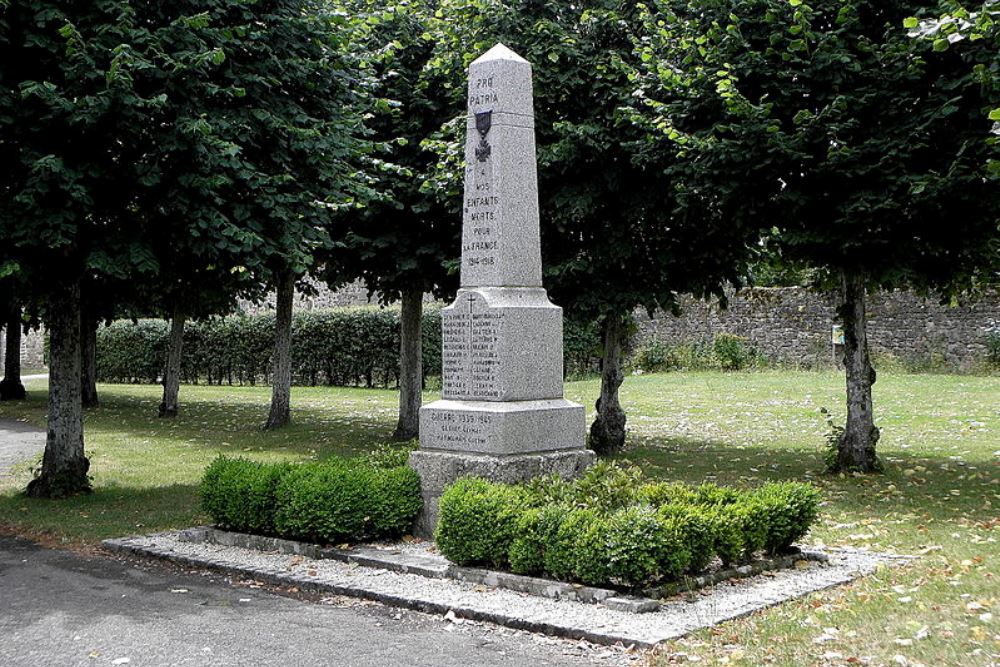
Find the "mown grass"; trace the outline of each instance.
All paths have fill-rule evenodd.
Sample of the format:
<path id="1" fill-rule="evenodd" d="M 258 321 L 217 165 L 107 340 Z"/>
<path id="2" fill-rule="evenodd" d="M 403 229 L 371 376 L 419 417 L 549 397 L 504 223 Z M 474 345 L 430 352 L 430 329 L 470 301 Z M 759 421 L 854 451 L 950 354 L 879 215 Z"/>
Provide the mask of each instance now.
<path id="1" fill-rule="evenodd" d="M 870 477 L 821 475 L 827 426 L 818 409 L 825 406 L 842 420 L 843 380 L 837 373 L 775 371 L 743 374 L 691 373 L 629 377 L 622 398 L 630 417 L 630 450 L 619 458 L 640 464 L 650 476 L 694 482 L 706 480 L 749 486 L 780 479 L 812 480 L 825 491 L 824 515 L 808 541 L 920 555 L 906 567 L 886 569 L 853 584 L 823 592 L 667 644 L 650 660 L 663 665 L 699 660 L 712 664 L 840 665 L 993 665 L 1000 659 L 1000 584 L 997 579 L 1000 547 L 1000 377 L 883 374 L 875 388 L 877 419 L 884 432 L 879 447 L 886 466 L 886 475 Z M 159 387 L 101 386 L 102 407 L 87 414 L 87 441 L 96 491 L 92 495 L 61 502 L 31 501 L 18 494 L 31 476 L 26 464 L 10 479 L 0 478 L 0 525 L 27 535 L 45 531 L 57 540 L 91 544 L 105 537 L 189 525 L 205 521 L 198 507 L 196 486 L 204 466 L 221 452 L 270 460 L 298 460 L 364 452 L 388 438 L 394 424 L 396 393 L 380 390 L 296 388 L 293 393 L 295 425 L 277 432 L 261 432 L 269 395 L 268 388 L 182 387 L 182 416 L 169 422 L 155 418 Z M 18 418 L 42 425 L 44 418 L 43 384 L 31 383 L 31 399 L 23 404 L 0 404 L 0 418 Z M 598 387 L 593 380 L 567 384 L 567 396 L 590 407 Z"/>

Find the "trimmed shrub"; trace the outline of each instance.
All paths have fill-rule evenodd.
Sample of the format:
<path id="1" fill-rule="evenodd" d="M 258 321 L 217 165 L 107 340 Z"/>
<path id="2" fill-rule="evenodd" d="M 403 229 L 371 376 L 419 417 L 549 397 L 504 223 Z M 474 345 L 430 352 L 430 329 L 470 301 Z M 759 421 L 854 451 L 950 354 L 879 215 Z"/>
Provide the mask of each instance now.
<path id="1" fill-rule="evenodd" d="M 301 386 L 319 385 L 385 387 L 398 385 L 399 376 L 399 308 L 351 307 L 326 310 L 294 312 L 292 328 L 292 383 Z M 269 381 L 274 329 L 274 313 L 253 315 L 239 314 L 189 322 L 185 326 L 182 381 L 192 383 L 252 385 Z M 97 377 L 100 382 L 136 383 L 156 383 L 163 373 L 168 339 L 168 325 L 164 320 L 145 319 L 136 321 L 117 321 L 98 330 L 97 351 Z M 566 373 L 583 374 L 591 370 L 598 339 L 594 325 L 566 322 L 565 337 L 573 343 L 566 348 Z M 425 308 L 422 324 L 423 369 L 425 378 L 441 375 L 441 313 L 437 305 Z"/>
<path id="2" fill-rule="evenodd" d="M 559 529 L 572 509 L 566 504 L 550 504 L 539 508 L 531 508 L 524 511 L 519 518 L 516 528 L 516 537 L 511 544 L 509 551 L 509 561 L 513 572 L 520 574 L 541 575 L 545 570 L 545 558 L 548 545 L 555 541 Z"/>
<path id="3" fill-rule="evenodd" d="M 404 534 L 409 530 L 422 505 L 420 479 L 414 470 L 406 466 L 398 466 L 373 472 L 370 490 L 369 501 L 371 524 L 374 528 L 373 535 L 378 537 Z"/>
<path id="4" fill-rule="evenodd" d="M 613 584 L 630 588 L 640 587 L 664 579 L 675 579 L 688 569 L 691 561 L 691 554 L 681 522 L 676 517 L 663 516 L 649 506 L 632 506 L 615 511 L 606 517 L 596 516 L 582 535 L 577 547 L 577 561 L 576 578 L 586 584 L 599 585 Z"/>
<path id="5" fill-rule="evenodd" d="M 647 503 L 657 507 L 671 504 L 688 505 L 696 503 L 698 498 L 695 492 L 688 486 L 680 483 L 661 482 L 645 483 L 637 489 L 635 493 L 637 502 Z"/>
<path id="6" fill-rule="evenodd" d="M 279 479 L 292 468 L 287 464 L 264 464 L 241 458 L 232 459 L 219 457 L 206 469 L 200 489 L 202 506 L 219 527 L 235 531 L 269 535 L 275 533 L 275 494 Z"/>
<path id="7" fill-rule="evenodd" d="M 299 464 L 267 464 L 241 459 L 219 458 L 206 469 L 201 486 L 202 505 L 218 527 L 243 532 L 272 535 L 321 543 L 337 543 L 398 536 L 409 529 L 422 505 L 419 476 L 406 466 L 380 467 L 368 459 L 335 459 L 317 463 Z"/>
<path id="8" fill-rule="evenodd" d="M 544 561 L 545 571 L 554 578 L 562 580 L 574 580 L 581 568 L 580 563 L 582 558 L 587 558 L 580 554 L 580 547 L 586 535 L 599 516 L 595 510 L 577 508 L 565 512 L 544 548 Z"/>
<path id="9" fill-rule="evenodd" d="M 630 588 L 639 588 L 704 570 L 716 556 L 727 566 L 748 561 L 763 549 L 773 553 L 785 549 L 804 535 L 817 516 L 819 492 L 811 485 L 793 483 L 769 484 L 753 492 L 707 484 L 696 487 L 670 483 L 645 483 L 638 469 L 601 462 L 572 482 L 553 477 L 537 479 L 523 485 L 503 485 L 479 479 L 459 479 L 442 497 L 438 529 L 438 545 L 444 555 L 459 564 L 483 563 L 504 566 L 519 574 L 546 575 L 560 580 Z"/>
<path id="10" fill-rule="evenodd" d="M 765 548 L 769 532 L 770 517 L 768 513 L 768 507 L 761 503 L 754 497 L 750 496 L 728 506 L 727 510 L 734 516 L 739 523 L 739 530 L 743 544 L 741 559 L 744 562 L 750 561 L 757 553 Z"/>
<path id="11" fill-rule="evenodd" d="M 689 504 L 666 504 L 659 507 L 658 513 L 662 518 L 675 520 L 683 535 L 683 540 L 688 552 L 689 562 L 685 571 L 689 573 L 696 573 L 705 569 L 716 554 L 716 546 L 715 523 L 710 515 L 709 511 L 702 507 L 693 506 Z"/>
<path id="12" fill-rule="evenodd" d="M 745 550 L 742 532 L 742 522 L 722 505 L 706 507 L 704 516 L 709 522 L 713 539 L 713 549 L 724 565 L 728 566 L 740 563 Z"/>
<path id="13" fill-rule="evenodd" d="M 439 550 L 450 560 L 460 565 L 483 564 L 500 567 L 507 564 L 509 550 L 515 538 L 517 525 L 528 494 L 523 487 L 494 484 L 480 478 L 463 478 L 448 487 L 440 498 L 438 523 L 435 538 Z"/>
<path id="14" fill-rule="evenodd" d="M 807 484 L 791 482 L 769 483 L 755 493 L 756 502 L 763 508 L 768 517 L 768 527 L 764 548 L 771 554 L 779 553 L 786 550 L 797 540 L 804 536 L 817 518 L 820 497 L 817 488 Z"/>

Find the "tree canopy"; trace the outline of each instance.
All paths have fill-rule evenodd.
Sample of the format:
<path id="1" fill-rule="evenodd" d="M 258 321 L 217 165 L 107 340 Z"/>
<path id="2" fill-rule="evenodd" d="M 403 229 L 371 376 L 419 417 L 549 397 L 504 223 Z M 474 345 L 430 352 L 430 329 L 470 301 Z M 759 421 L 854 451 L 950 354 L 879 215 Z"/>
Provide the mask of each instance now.
<path id="1" fill-rule="evenodd" d="M 920 2 L 725 0 L 694 3 L 661 0 L 650 3 L 644 19 L 649 31 L 642 49 L 641 95 L 631 117 L 646 129 L 650 147 L 682 158 L 677 175 L 683 198 L 743 226 L 774 230 L 767 237 L 786 259 L 820 269 L 819 283 L 840 288 L 848 349 L 861 355 L 848 364 L 849 393 L 858 388 L 858 405 L 871 402 L 870 386 L 874 379 L 864 336 L 864 287 L 907 287 L 948 297 L 974 288 L 995 276 L 1000 249 L 1000 190 L 987 177 L 989 111 L 1000 99 L 997 77 L 980 68 L 969 67 L 960 54 L 914 43 L 903 27 L 905 19 L 926 6 Z M 853 455 L 847 452 L 854 409 L 849 409 L 848 434 L 842 441 L 837 467 L 872 469 L 878 432 L 871 423 L 859 429 Z"/>
<path id="2" fill-rule="evenodd" d="M 224 301 L 238 291 L 269 281 L 277 269 L 307 269 L 315 248 L 329 243 L 329 226 L 337 209 L 366 198 L 370 191 L 363 167 L 367 151 L 359 100 L 365 93 L 351 40 L 353 19 L 320 1 L 300 0 L 236 3 L 208 0 L 138 5 L 124 0 L 77 4 L 7 1 L 0 18 L 0 160 L 10 167 L 0 187 L 0 274 L 55 302 L 47 311 L 65 313 L 65 321 L 49 323 L 53 339 L 79 328 L 79 284 L 84 275 L 143 286 L 139 296 L 152 302 L 184 299 L 198 309 L 213 295 Z M 53 354 L 79 355 L 77 340 L 53 346 Z M 68 381 L 75 368 L 67 362 L 49 385 Z M 50 397 L 66 396 L 64 407 L 71 414 L 76 397 L 54 389 Z M 87 486 L 80 474 L 57 493 Z M 68 437 L 79 444 L 75 458 L 82 459 L 82 431 Z"/>

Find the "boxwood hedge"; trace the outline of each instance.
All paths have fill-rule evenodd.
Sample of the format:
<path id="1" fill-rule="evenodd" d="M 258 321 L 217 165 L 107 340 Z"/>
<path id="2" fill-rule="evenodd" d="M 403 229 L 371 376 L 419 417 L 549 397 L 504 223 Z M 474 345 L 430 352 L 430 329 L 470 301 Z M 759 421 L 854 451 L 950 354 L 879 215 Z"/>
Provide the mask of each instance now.
<path id="1" fill-rule="evenodd" d="M 562 580 L 635 589 L 702 571 L 716 558 L 729 565 L 749 561 L 760 553 L 781 553 L 806 534 L 817 517 L 819 491 L 809 484 L 773 483 L 747 491 L 707 484 L 698 487 L 646 482 L 638 470 L 600 462 L 573 483 L 552 477 L 523 485 L 505 485 L 474 478 L 463 479 L 448 487 L 442 497 L 436 537 L 440 552 L 457 564 L 499 566 L 520 574 L 543 575 Z"/>
<path id="2" fill-rule="evenodd" d="M 394 308 L 346 307 L 334 309 L 296 312 L 293 316 L 292 345 L 293 384 L 303 386 L 396 386 L 399 378 L 399 310 Z M 187 383 L 230 384 L 254 384 L 268 381 L 273 344 L 274 314 L 220 316 L 187 323 L 185 329 L 181 380 Z M 117 383 L 156 383 L 163 374 L 169 326 L 164 320 L 142 319 L 137 321 L 121 320 L 99 329 L 97 343 L 97 375 L 99 381 Z M 595 325 L 576 324 L 568 319 L 564 327 L 566 374 L 581 374 L 592 370 L 598 349 Z M 426 309 L 423 319 L 423 368 L 425 377 L 441 375 L 441 316 L 439 307 L 431 306 Z"/>
<path id="3" fill-rule="evenodd" d="M 380 456 L 354 459 L 332 459 L 318 463 L 293 464 L 281 463 L 262 463 L 240 458 L 219 457 L 206 469 L 201 485 L 202 506 L 218 527 L 230 530 L 324 543 L 337 543 L 396 537 L 408 532 L 422 505 L 419 477 L 413 470 L 390 457 Z"/>

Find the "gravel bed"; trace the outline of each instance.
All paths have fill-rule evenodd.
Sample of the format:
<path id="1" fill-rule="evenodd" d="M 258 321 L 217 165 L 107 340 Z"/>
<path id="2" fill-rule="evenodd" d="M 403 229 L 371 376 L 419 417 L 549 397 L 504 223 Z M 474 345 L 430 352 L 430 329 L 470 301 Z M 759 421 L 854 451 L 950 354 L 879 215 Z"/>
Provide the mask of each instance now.
<path id="1" fill-rule="evenodd" d="M 485 621 L 513 628 L 610 645 L 650 647 L 660 642 L 813 592 L 850 581 L 875 570 L 880 564 L 895 564 L 908 558 L 855 550 L 827 550 L 828 563 L 809 562 L 798 568 L 715 585 L 689 597 L 663 601 L 660 611 L 639 615 L 575 601 L 551 599 L 447 579 L 435 579 L 333 561 L 179 540 L 175 532 L 105 541 L 108 548 L 172 560 L 183 564 L 201 565 L 264 580 L 378 601 L 391 605 L 479 621 Z"/>

